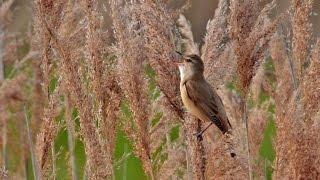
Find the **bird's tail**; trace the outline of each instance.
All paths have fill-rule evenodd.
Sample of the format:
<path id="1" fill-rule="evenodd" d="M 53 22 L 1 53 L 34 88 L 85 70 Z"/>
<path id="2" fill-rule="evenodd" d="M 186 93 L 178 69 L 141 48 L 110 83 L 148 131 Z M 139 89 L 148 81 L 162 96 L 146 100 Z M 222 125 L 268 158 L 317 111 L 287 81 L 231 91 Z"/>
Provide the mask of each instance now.
<path id="1" fill-rule="evenodd" d="M 232 129 L 232 126 L 228 118 L 227 121 L 231 129 Z"/>

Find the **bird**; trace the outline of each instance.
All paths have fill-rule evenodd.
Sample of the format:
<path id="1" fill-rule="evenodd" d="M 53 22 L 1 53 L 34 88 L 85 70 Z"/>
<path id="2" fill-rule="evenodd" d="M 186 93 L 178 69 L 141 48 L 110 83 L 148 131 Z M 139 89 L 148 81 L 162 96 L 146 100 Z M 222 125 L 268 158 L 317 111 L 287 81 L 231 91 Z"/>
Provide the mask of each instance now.
<path id="1" fill-rule="evenodd" d="M 181 98 L 184 105 L 189 112 L 194 116 L 199 119 L 203 122 L 211 122 L 208 126 L 199 132 L 195 134 L 198 139 L 202 140 L 202 134 L 214 123 L 223 134 L 231 134 L 232 127 L 227 117 L 223 103 L 221 99 L 216 92 L 206 80 L 204 76 L 204 64 L 201 58 L 196 54 L 192 54 L 184 56 L 180 53 L 179 54 L 183 56 L 183 62 L 177 62 L 180 74 L 180 88 Z M 234 152 L 230 156 L 235 156 Z"/>

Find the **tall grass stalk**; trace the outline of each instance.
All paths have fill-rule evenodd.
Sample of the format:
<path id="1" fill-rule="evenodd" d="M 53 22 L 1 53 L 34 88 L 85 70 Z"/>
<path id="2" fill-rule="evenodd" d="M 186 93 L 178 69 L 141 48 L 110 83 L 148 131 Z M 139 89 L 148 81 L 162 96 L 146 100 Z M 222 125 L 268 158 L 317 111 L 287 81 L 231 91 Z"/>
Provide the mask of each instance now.
<path id="1" fill-rule="evenodd" d="M 3 47 L 4 39 L 3 41 L 4 35 L 3 29 L 1 24 L 0 26 L 0 84 L 4 79 L 4 68 L 3 55 L 4 51 L 3 53 Z"/>
<path id="2" fill-rule="evenodd" d="M 28 137 L 29 151 L 30 149 L 32 163 L 33 175 L 36 180 L 41 180 L 42 178 L 40 177 L 39 168 L 38 162 L 35 155 L 34 145 L 33 141 L 32 134 L 29 124 L 29 119 L 26 107 L 26 105 L 24 105 L 24 115 L 25 123 L 27 131 Z"/>
<path id="3" fill-rule="evenodd" d="M 70 162 L 71 166 L 72 180 L 78 180 L 77 169 L 75 153 L 75 125 L 74 120 L 72 116 L 72 108 L 70 96 L 67 92 L 65 96 L 66 100 L 66 118 L 68 137 L 68 147 L 70 155 Z"/>
<path id="4" fill-rule="evenodd" d="M 247 102 L 244 102 L 243 109 L 243 117 L 246 129 L 246 142 L 247 152 L 248 164 L 248 168 L 249 180 L 252 180 L 252 175 L 253 171 L 252 170 L 251 157 L 249 137 L 249 128 L 248 115 L 247 106 Z"/>
<path id="5" fill-rule="evenodd" d="M 57 156 L 55 150 L 54 142 L 51 142 L 51 152 L 52 162 L 51 160 L 52 166 L 52 177 L 50 177 L 54 180 L 56 180 L 57 174 L 56 160 Z"/>
<path id="6" fill-rule="evenodd" d="M 8 122 L 7 117 L 3 117 L 1 118 L 2 120 L 2 124 L 3 122 L 2 127 L 3 125 L 2 130 L 2 154 L 3 164 L 4 168 L 7 168 L 8 167 L 7 154 L 7 143 L 8 139 L 7 134 L 7 124 Z"/>

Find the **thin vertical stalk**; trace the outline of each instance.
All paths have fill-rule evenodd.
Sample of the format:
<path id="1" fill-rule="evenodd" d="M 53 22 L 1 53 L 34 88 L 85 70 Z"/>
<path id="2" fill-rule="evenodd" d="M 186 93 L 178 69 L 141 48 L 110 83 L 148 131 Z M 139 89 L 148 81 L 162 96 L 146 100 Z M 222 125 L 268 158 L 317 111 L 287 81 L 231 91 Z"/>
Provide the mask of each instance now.
<path id="1" fill-rule="evenodd" d="M 7 119 L 5 116 L 3 119 L 2 137 L 2 143 L 3 141 L 2 148 L 2 152 L 3 162 L 4 168 L 7 168 Z"/>
<path id="2" fill-rule="evenodd" d="M 127 165 L 127 157 L 124 161 L 123 166 L 123 170 L 124 174 L 123 172 L 123 178 L 121 179 L 126 180 L 127 180 L 127 168 L 128 170 Z M 124 145 L 124 154 L 126 154 L 128 149 L 128 146 L 126 142 Z"/>
<path id="3" fill-rule="evenodd" d="M 284 36 L 285 40 L 284 42 L 286 42 L 285 45 L 286 46 L 285 50 L 289 64 L 290 73 L 293 84 L 294 91 L 295 90 L 297 90 L 298 86 L 298 82 L 299 84 L 297 77 L 297 73 L 295 71 L 295 67 L 293 62 L 293 58 L 290 52 L 289 51 L 290 48 L 287 42 L 288 42 L 288 39 L 285 37 Z M 279 31 L 279 34 L 285 34 L 283 25 L 281 25 L 278 31 Z"/>
<path id="4" fill-rule="evenodd" d="M 32 140 L 32 136 L 31 131 L 29 125 L 29 120 L 26 109 L 26 106 L 24 106 L 24 111 L 26 127 L 27 128 L 28 140 L 29 147 L 31 154 L 33 170 L 33 174 L 35 179 L 37 180 L 41 180 L 41 179 L 39 175 L 40 174 L 39 171 L 39 167 L 37 163 L 37 161 L 35 155 L 34 146 Z"/>
<path id="5" fill-rule="evenodd" d="M 10 12 L 10 8 L 14 2 L 14 0 L 11 0 L 3 2 L 3 0 L 1 0 L 0 3 L 0 15 L 3 17 L 0 17 L 0 81 L 1 83 L 4 79 L 4 70 L 3 53 L 4 39 L 3 41 L 5 34 L 5 18 L 6 20 L 5 16 Z"/>
<path id="6" fill-rule="evenodd" d="M 71 102 L 70 95 L 67 94 L 66 97 L 67 101 L 66 110 L 66 118 L 68 137 L 68 147 L 69 149 L 72 173 L 72 180 L 78 180 L 76 169 L 77 169 L 76 165 L 75 150 L 75 133 L 74 122 L 72 118 L 72 107 Z"/>
<path id="7" fill-rule="evenodd" d="M 243 107 L 243 118 L 245 123 L 246 131 L 246 139 L 247 145 L 246 143 L 247 149 L 248 164 L 248 168 L 249 180 L 252 180 L 252 174 L 251 157 L 250 149 L 249 134 L 249 129 L 248 118 L 247 107 L 247 103 L 246 99 L 248 98 L 245 98 L 245 101 Z"/>
<path id="8" fill-rule="evenodd" d="M 3 55 L 3 41 L 4 43 L 3 38 L 4 34 L 2 26 L 0 24 L 0 84 L 4 79 L 4 70 Z"/>
<path id="9" fill-rule="evenodd" d="M 200 169 L 201 179 L 204 180 L 205 180 L 205 174 L 206 164 L 205 151 L 202 141 L 203 140 L 197 139 L 197 145 L 199 149 L 198 148 L 200 161 L 200 167 L 199 165 Z M 202 124 L 200 119 L 197 119 L 197 132 L 200 132 L 202 129 Z"/>
<path id="10" fill-rule="evenodd" d="M 291 74 L 293 84 L 294 90 L 297 90 L 298 86 L 298 80 L 296 76 L 296 73 L 294 69 L 294 65 L 292 59 L 290 58 L 288 58 L 290 68 L 289 68 L 291 72 L 290 74 Z"/>
<path id="11" fill-rule="evenodd" d="M 192 168 L 192 160 L 191 156 L 187 155 L 186 157 L 187 167 L 187 178 L 188 180 L 192 180 L 193 175 Z M 185 154 L 190 154 L 192 153 L 190 148 L 186 148 L 187 153 Z"/>
<path id="12" fill-rule="evenodd" d="M 20 139 L 19 137 L 20 142 L 25 142 L 25 134 L 23 130 L 23 125 L 20 130 L 20 131 L 24 133 L 20 133 Z M 20 159 L 21 158 L 23 163 L 25 164 L 23 165 L 27 164 L 27 157 L 26 153 L 21 153 Z M 27 166 L 23 166 L 22 173 L 22 177 L 28 178 L 27 177 L 28 171 Z M 23 151 L 27 148 L 25 148 L 25 144 L 22 145 L 22 149 Z"/>
<path id="13" fill-rule="evenodd" d="M 4 166 L 7 167 L 6 155 L 7 143 L 7 122 L 5 117 L 4 116 L 3 122 L 2 139 L 3 144 L 2 147 L 2 155 L 4 162 Z M 0 82 L 1 84 L 4 79 L 4 72 L 3 55 L 3 39 L 4 34 L 3 29 L 1 24 L 0 26 Z M 0 7 L 2 5 L 2 1 L 1 0 L 1 4 Z"/>
<path id="14" fill-rule="evenodd" d="M 190 160 L 187 156 L 187 163 L 188 179 L 201 179 L 201 180 L 205 179 L 205 165 L 206 165 L 204 148 L 202 142 L 194 136 L 192 134 L 195 132 L 199 132 L 201 129 L 201 121 L 189 116 L 185 116 L 186 123 L 185 124 L 185 129 L 187 145 L 187 150 L 190 157 Z"/>
<path id="15" fill-rule="evenodd" d="M 52 160 L 52 179 L 55 180 L 56 180 L 56 174 L 57 170 L 55 162 L 56 162 L 56 156 L 54 144 L 54 140 L 51 144 L 51 148 Z"/>

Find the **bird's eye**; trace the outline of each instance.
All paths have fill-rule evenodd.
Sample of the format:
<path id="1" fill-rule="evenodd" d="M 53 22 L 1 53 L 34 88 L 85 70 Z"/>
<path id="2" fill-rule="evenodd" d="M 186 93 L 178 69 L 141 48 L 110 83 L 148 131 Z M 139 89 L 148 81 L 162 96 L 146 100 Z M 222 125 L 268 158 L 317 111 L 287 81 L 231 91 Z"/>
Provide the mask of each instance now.
<path id="1" fill-rule="evenodd" d="M 192 62 L 192 60 L 191 59 L 187 59 L 184 61 L 188 62 Z"/>

